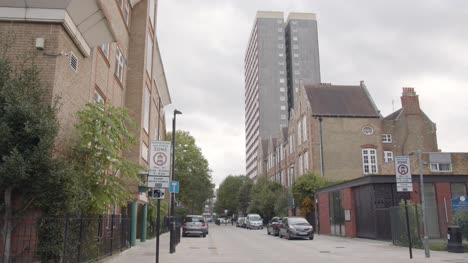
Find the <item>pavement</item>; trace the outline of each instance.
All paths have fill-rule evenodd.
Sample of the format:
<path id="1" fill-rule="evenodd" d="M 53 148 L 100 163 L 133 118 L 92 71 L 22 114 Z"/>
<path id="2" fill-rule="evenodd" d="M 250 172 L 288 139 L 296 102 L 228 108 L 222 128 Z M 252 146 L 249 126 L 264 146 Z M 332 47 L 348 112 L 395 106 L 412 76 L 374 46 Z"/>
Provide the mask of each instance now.
<path id="1" fill-rule="evenodd" d="M 289 240 L 267 235 L 266 230 L 249 230 L 232 226 L 219 226 L 212 224 L 207 238 L 193 237 L 182 238 L 181 242 L 176 248 L 176 253 L 169 255 L 169 234 L 161 235 L 160 258 L 160 263 L 182 263 L 186 262 L 195 263 L 261 263 L 265 262 L 278 263 L 291 262 L 298 263 L 302 262 L 349 263 L 357 262 L 362 263 L 425 262 L 460 263 L 468 263 L 468 254 L 458 254 L 445 252 L 431 251 L 431 258 L 425 258 L 423 249 L 413 249 L 413 260 L 409 259 L 408 248 L 394 246 L 389 242 L 361 239 L 342 238 L 323 235 L 316 235 L 314 240 Z M 111 259 L 110 262 L 117 263 L 138 263 L 155 262 L 155 239 L 140 243 L 134 247 Z"/>

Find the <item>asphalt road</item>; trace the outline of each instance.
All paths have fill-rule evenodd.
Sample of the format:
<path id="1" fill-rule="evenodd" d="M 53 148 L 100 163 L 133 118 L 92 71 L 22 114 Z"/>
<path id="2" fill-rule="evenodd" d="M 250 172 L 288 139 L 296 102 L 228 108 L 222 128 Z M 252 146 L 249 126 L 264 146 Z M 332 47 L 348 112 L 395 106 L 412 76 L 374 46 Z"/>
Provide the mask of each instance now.
<path id="1" fill-rule="evenodd" d="M 266 229 L 260 230 L 250 230 L 228 226 L 217 226 L 213 224 L 210 228 L 210 233 L 206 238 L 192 237 L 182 238 L 175 254 L 168 254 L 167 245 L 168 235 L 163 235 L 161 239 L 162 248 L 160 258 L 160 263 L 184 262 L 199 263 L 257 263 L 270 262 L 274 263 L 303 262 L 324 262 L 328 263 L 357 262 L 361 263 L 412 262 L 423 262 L 468 263 L 468 254 L 459 254 L 431 251 L 431 259 L 425 259 L 423 250 L 413 250 L 413 260 L 409 259 L 408 249 L 394 246 L 387 242 L 359 239 L 351 239 L 316 235 L 314 240 L 291 240 L 281 239 L 266 234 Z M 154 262 L 154 241 L 149 241 L 129 250 L 112 260 L 112 262 Z"/>

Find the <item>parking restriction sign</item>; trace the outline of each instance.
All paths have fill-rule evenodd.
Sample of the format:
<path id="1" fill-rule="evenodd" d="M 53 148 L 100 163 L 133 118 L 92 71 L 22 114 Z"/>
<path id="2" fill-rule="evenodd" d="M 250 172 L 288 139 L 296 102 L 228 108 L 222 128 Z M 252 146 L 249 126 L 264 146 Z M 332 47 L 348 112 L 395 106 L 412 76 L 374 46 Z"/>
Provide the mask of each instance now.
<path id="1" fill-rule="evenodd" d="M 410 160 L 408 156 L 399 156 L 395 157 L 395 169 L 396 175 L 397 191 L 400 192 L 411 192 L 413 191 L 413 187 L 410 166 Z"/>
<path id="2" fill-rule="evenodd" d="M 149 176 L 168 177 L 170 176 L 170 160 L 171 142 L 167 141 L 151 141 L 150 161 L 150 165 Z"/>

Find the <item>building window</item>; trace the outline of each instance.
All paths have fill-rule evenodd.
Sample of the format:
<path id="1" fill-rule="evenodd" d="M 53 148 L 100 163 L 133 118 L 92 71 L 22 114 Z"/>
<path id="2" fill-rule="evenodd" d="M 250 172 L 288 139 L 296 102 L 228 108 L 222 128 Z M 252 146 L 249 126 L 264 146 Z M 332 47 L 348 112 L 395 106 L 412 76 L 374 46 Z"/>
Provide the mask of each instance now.
<path id="1" fill-rule="evenodd" d="M 277 63 L 280 65 L 284 65 L 285 64 L 283 60 L 282 60 Z"/>
<path id="2" fill-rule="evenodd" d="M 280 78 L 279 82 L 280 80 L 280 83 L 284 83 L 285 81 L 285 79 L 284 78 Z"/>
<path id="3" fill-rule="evenodd" d="M 148 86 L 146 86 L 144 93 L 144 114 L 143 119 L 144 117 L 143 127 L 147 134 L 148 132 L 149 134 L 149 124 L 150 106 L 150 92 L 148 88 Z"/>
<path id="4" fill-rule="evenodd" d="M 297 23 L 297 21 L 292 21 L 292 24 L 296 25 Z"/>
<path id="5" fill-rule="evenodd" d="M 306 142 L 307 140 L 307 122 L 305 114 L 302 119 L 302 127 L 303 141 Z"/>
<path id="6" fill-rule="evenodd" d="M 293 56 L 296 58 L 300 57 L 298 56 L 300 55 L 296 53 L 295 52 Z"/>
<path id="7" fill-rule="evenodd" d="M 297 124 L 297 144 L 300 145 L 302 141 L 301 132 L 301 123 L 300 120 Z"/>
<path id="8" fill-rule="evenodd" d="M 283 57 L 285 55 L 283 53 L 279 53 L 279 57 Z"/>
<path id="9" fill-rule="evenodd" d="M 149 16 L 151 25 L 154 29 L 154 22 L 155 18 L 154 20 L 155 14 L 155 5 L 154 0 L 149 0 Z"/>
<path id="10" fill-rule="evenodd" d="M 295 76 L 296 75 L 299 75 L 300 73 L 300 71 L 294 71 Z"/>
<path id="11" fill-rule="evenodd" d="M 109 58 L 109 52 L 110 54 L 109 50 L 110 52 L 109 47 L 109 43 L 105 43 L 100 46 L 101 50 L 107 59 Z"/>
<path id="12" fill-rule="evenodd" d="M 278 25 L 279 24 L 282 24 L 283 22 L 283 20 L 277 20 Z"/>
<path id="13" fill-rule="evenodd" d="M 293 49 L 299 49 L 299 46 L 295 44 L 294 46 L 293 44 Z"/>
<path id="14" fill-rule="evenodd" d="M 393 157 L 393 152 L 391 151 L 384 151 L 384 159 L 385 163 L 393 162 L 394 158 Z"/>
<path id="15" fill-rule="evenodd" d="M 151 35 L 148 31 L 147 38 L 147 44 L 146 63 L 146 69 L 148 74 L 152 79 L 152 63 L 153 41 L 151 37 Z"/>
<path id="16" fill-rule="evenodd" d="M 309 163 L 308 156 L 308 152 L 305 152 L 303 156 L 304 160 L 304 171 L 307 173 L 309 170 Z"/>
<path id="17" fill-rule="evenodd" d="M 451 164 L 449 163 L 431 163 L 431 171 L 436 172 L 450 172 L 452 171 Z"/>
<path id="18" fill-rule="evenodd" d="M 94 102 L 97 103 L 105 103 L 105 100 L 103 95 L 97 90 L 95 90 L 94 95 Z"/>
<path id="19" fill-rule="evenodd" d="M 278 44 L 278 48 L 283 48 L 285 46 L 282 44 Z"/>
<path id="20" fill-rule="evenodd" d="M 451 183 L 451 194 L 452 198 L 458 198 L 462 196 L 467 196 L 466 187 L 464 183 Z"/>
<path id="21" fill-rule="evenodd" d="M 382 134 L 382 142 L 385 143 L 392 143 L 392 139 L 391 134 Z"/>
<path id="22" fill-rule="evenodd" d="M 285 101 L 285 96 L 280 96 L 280 101 Z"/>
<path id="23" fill-rule="evenodd" d="M 303 162 L 302 164 L 303 159 L 301 155 L 299 155 L 299 160 L 298 158 L 299 166 L 299 175 L 302 175 L 303 173 Z"/>
<path id="24" fill-rule="evenodd" d="M 286 110 L 286 106 L 281 106 L 281 110 Z"/>
<path id="25" fill-rule="evenodd" d="M 368 126 L 364 126 L 362 129 L 362 133 L 365 135 L 372 135 L 374 133 L 374 129 L 372 127 Z"/>
<path id="26" fill-rule="evenodd" d="M 362 149 L 362 155 L 363 169 L 363 173 L 366 174 L 375 174 L 378 172 L 377 165 L 377 157 L 376 150 L 374 149 Z"/>
<path id="27" fill-rule="evenodd" d="M 281 119 L 284 120 L 286 119 L 286 115 L 281 115 Z"/>
<path id="28" fill-rule="evenodd" d="M 144 143 L 142 143 L 141 158 L 147 162 L 148 162 L 149 152 L 148 146 Z"/>
<path id="29" fill-rule="evenodd" d="M 73 71 L 76 72 L 77 72 L 78 66 L 78 59 L 74 53 L 72 52 L 71 51 L 70 61 L 70 65 Z"/>
<path id="30" fill-rule="evenodd" d="M 283 40 L 283 36 L 278 36 L 278 40 Z"/>
<path id="31" fill-rule="evenodd" d="M 120 80 L 121 83 L 123 80 L 123 55 L 120 49 L 120 48 L 117 49 L 116 58 L 116 74 L 117 78 Z"/>
<path id="32" fill-rule="evenodd" d="M 293 136 L 292 133 L 289 137 L 289 152 L 291 155 L 294 151 L 293 146 Z"/>
<path id="33" fill-rule="evenodd" d="M 280 88 L 280 92 L 286 92 L 285 88 L 281 87 L 283 88 Z"/>
<path id="34" fill-rule="evenodd" d="M 294 36 L 293 39 L 293 41 L 298 41 L 298 37 L 296 36 Z"/>
<path id="35" fill-rule="evenodd" d="M 285 72 L 284 70 L 280 70 L 279 72 L 282 76 L 283 74 L 284 76 Z"/>
<path id="36" fill-rule="evenodd" d="M 130 11 L 131 9 L 129 0 L 127 0 L 126 7 L 125 6 L 124 16 L 125 22 L 128 26 L 129 25 Z"/>

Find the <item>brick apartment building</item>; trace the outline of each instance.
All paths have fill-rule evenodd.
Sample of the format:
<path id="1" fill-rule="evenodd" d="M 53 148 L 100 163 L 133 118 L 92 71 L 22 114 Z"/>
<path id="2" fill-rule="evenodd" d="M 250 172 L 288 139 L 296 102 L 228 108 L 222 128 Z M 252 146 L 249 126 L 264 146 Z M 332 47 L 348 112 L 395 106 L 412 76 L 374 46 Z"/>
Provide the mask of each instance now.
<path id="1" fill-rule="evenodd" d="M 390 239 L 389 208 L 398 204 L 403 195 L 396 192 L 393 162 L 394 156 L 414 155 L 411 160 L 415 160 L 414 153 L 421 149 L 425 163 L 430 165 L 424 168 L 424 175 L 428 177 L 425 193 L 430 209 L 430 237 L 439 238 L 446 233 L 446 227 L 451 218 L 452 211 L 447 201 L 462 195 L 466 196 L 466 186 L 468 175 L 466 159 L 468 154 L 440 153 L 437 145 L 436 124 L 421 110 L 418 96 L 413 88 L 403 88 L 401 99 L 402 108 L 385 117 L 381 116 L 365 85 L 363 81 L 358 86 L 340 86 L 328 84 L 301 85 L 298 102 L 291 112 L 288 131 L 281 130 L 276 138 L 271 138 L 267 144 L 263 144 L 262 159 L 266 164 L 266 168 L 258 173 L 288 187 L 292 186 L 297 178 L 310 171 L 329 180 L 346 180 L 346 183 L 331 186 L 320 190 L 317 199 L 318 215 L 317 229 L 320 233 L 383 239 Z M 411 201 L 420 202 L 416 177 L 414 183 L 415 190 L 411 195 Z M 350 210 L 352 220 L 344 222 L 344 210 Z M 415 177 L 418 173 L 418 166 L 414 163 L 412 171 Z"/>
<path id="2" fill-rule="evenodd" d="M 138 143 L 130 148 L 124 155 L 132 161 L 144 167 L 148 167 L 149 149 L 150 141 L 154 139 L 164 140 L 166 132 L 164 107 L 171 102 L 157 40 L 156 31 L 157 0 L 58 0 L 54 1 L 3 1 L 0 5 L 0 32 L 4 35 L 9 34 L 14 42 L 7 54 L 12 58 L 24 54 L 32 54 L 40 70 L 42 79 L 48 87 L 50 98 L 59 96 L 62 105 L 58 114 L 60 129 L 56 145 L 59 151 L 68 149 L 76 136 L 77 112 L 84 109 L 85 104 L 91 102 L 105 102 L 117 107 L 125 107 L 134 121 L 141 129 L 134 132 Z M 139 191 L 138 185 L 133 185 L 129 188 L 134 194 L 133 200 L 129 200 L 129 212 L 133 222 L 145 222 L 148 199 L 145 191 Z M 109 210 L 114 213 L 127 213 L 116 207 Z M 132 230 L 132 244 L 140 233 Z"/>

